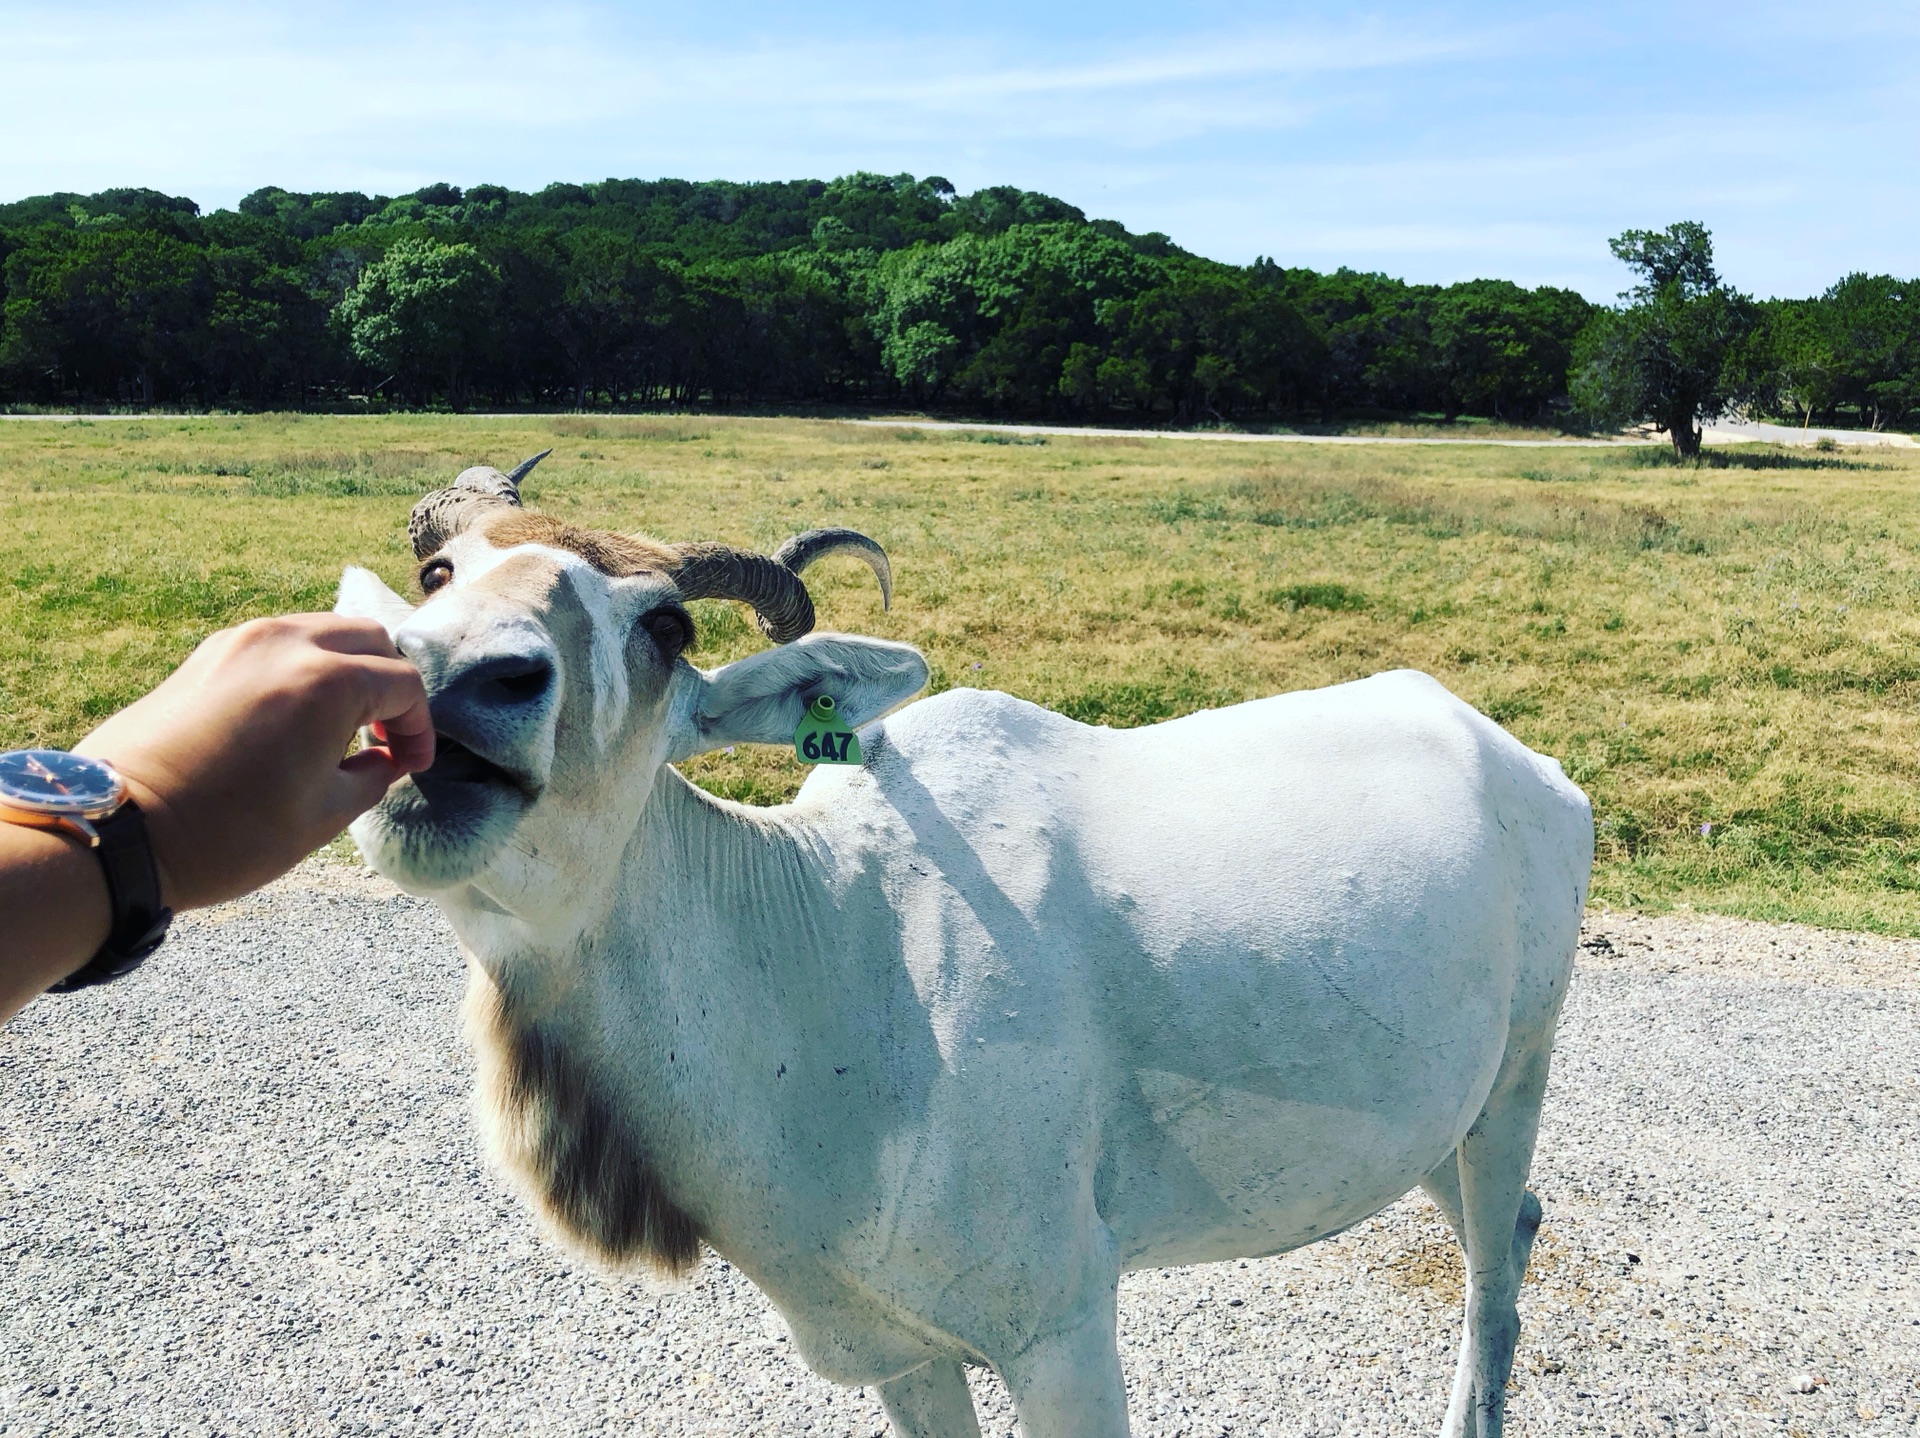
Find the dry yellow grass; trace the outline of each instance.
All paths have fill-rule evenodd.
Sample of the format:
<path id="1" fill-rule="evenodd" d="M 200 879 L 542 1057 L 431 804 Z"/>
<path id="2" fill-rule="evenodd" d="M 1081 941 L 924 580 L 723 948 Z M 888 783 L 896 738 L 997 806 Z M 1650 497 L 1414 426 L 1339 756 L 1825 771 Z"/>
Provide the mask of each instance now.
<path id="1" fill-rule="evenodd" d="M 866 570 L 842 560 L 810 573 L 825 625 L 905 638 L 928 651 L 937 684 L 1003 688 L 1096 722 L 1133 723 L 1407 664 L 1429 671 L 1565 765 L 1597 801 L 1600 847 L 1596 899 L 1647 908 L 1679 902 L 1748 915 L 1920 934 L 1920 881 L 1913 864 L 1920 616 L 1912 500 L 1920 455 L 1725 453 L 1703 468 L 1674 468 L 1659 451 L 1217 445 L 1128 437 L 1073 439 L 877 430 L 828 422 L 707 418 L 262 417 L 0 424 L 0 743 L 65 743 L 152 683 L 209 629 L 261 612 L 327 605 L 341 565 L 366 562 L 398 585 L 408 578 L 403 523 L 413 496 L 476 460 L 506 463 L 555 444 L 528 489 L 535 502 L 579 522 L 770 547 L 790 532 L 828 522 L 855 525 L 887 544 L 899 579 L 894 613 L 883 616 Z M 789 794 L 802 775 L 790 755 L 747 749 L 692 766 L 716 790 L 763 802 Z M 760 642 L 726 606 L 702 605 L 702 662 L 719 662 Z"/>

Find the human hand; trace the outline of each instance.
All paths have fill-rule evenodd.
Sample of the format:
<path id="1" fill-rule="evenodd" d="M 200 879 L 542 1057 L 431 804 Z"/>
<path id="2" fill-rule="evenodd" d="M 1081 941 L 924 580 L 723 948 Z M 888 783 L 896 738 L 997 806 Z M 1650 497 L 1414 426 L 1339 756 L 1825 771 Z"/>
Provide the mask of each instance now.
<path id="1" fill-rule="evenodd" d="M 432 763 L 434 744 L 426 694 L 415 668 L 397 655 L 385 630 L 378 623 L 328 614 L 308 614 L 256 620 L 211 635 L 162 685 L 97 727 L 74 750 L 104 760 L 120 772 L 146 816 L 167 906 L 178 909 L 217 903 L 250 891 L 279 876 L 378 801 L 393 782 Z M 369 726 L 376 742 L 343 759 L 355 732 Z"/>

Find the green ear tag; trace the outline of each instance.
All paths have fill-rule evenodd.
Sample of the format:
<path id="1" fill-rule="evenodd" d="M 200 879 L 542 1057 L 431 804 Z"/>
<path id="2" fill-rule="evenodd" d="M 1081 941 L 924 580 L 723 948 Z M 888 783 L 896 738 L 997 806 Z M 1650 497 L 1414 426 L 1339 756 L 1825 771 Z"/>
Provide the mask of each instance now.
<path id="1" fill-rule="evenodd" d="M 813 700 L 795 733 L 794 742 L 797 755 L 807 763 L 861 764 L 861 753 L 858 738 L 840 717 L 833 699 L 824 693 Z"/>

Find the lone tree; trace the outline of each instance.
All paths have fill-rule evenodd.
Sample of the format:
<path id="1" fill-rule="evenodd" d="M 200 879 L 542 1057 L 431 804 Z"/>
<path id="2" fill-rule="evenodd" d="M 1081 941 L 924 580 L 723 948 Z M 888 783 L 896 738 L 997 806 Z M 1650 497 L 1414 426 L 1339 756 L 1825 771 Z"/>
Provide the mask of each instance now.
<path id="1" fill-rule="evenodd" d="M 469 243 L 445 244 L 432 239 L 408 238 L 393 243 L 384 256 L 368 265 L 335 308 L 335 321 L 346 334 L 357 359 L 369 366 L 388 369 L 417 399 L 426 397 L 434 380 L 444 378 L 449 402 L 459 408 L 467 376 L 483 356 L 490 332 L 490 311 L 501 284 L 498 270 Z"/>
<path id="2" fill-rule="evenodd" d="M 1713 268 L 1711 233 L 1698 222 L 1679 222 L 1662 231 L 1630 230 L 1609 241 L 1613 254 L 1642 276 L 1640 283 L 1621 295 L 1623 307 L 1599 312 L 1577 339 L 1570 378 L 1574 407 L 1597 422 L 1617 424 L 1651 421 L 1670 437 L 1676 456 L 1697 456 L 1701 441 L 1701 424 L 1749 397 L 1740 351 L 1759 318 L 1753 301 L 1724 284 Z"/>

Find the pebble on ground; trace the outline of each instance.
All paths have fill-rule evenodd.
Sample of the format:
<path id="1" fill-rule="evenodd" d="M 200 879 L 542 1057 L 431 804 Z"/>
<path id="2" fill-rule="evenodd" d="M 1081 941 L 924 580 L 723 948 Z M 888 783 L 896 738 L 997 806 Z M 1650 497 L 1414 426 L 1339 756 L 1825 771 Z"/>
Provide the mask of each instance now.
<path id="1" fill-rule="evenodd" d="M 876 1395 L 816 1380 L 793 1357 L 782 1323 L 742 1275 L 711 1255 L 690 1284 L 669 1292 L 581 1265 L 554 1249 L 478 1154 L 455 1012 L 464 976 L 450 935 L 435 911 L 356 869 L 316 860 L 260 895 L 180 921 L 177 938 L 140 972 L 103 990 L 34 1002 L 0 1036 L 0 1434 L 884 1434 Z M 1561 1036 L 1533 1183 L 1547 1209 L 1525 1292 L 1508 1432 L 1522 1438 L 1577 1434 L 1914 1434 L 1920 1416 L 1920 944 L 1720 919 L 1596 914 L 1588 924 Z M 1146 1436 L 1436 1434 L 1460 1322 L 1461 1264 L 1442 1220 L 1418 1194 L 1343 1235 L 1283 1257 L 1128 1276 L 1120 1321 L 1134 1432 Z M 1015 1433 L 1004 1389 L 980 1372 L 973 1380 L 986 1433 Z"/>

